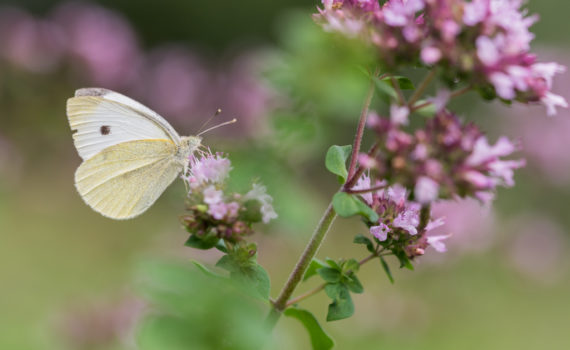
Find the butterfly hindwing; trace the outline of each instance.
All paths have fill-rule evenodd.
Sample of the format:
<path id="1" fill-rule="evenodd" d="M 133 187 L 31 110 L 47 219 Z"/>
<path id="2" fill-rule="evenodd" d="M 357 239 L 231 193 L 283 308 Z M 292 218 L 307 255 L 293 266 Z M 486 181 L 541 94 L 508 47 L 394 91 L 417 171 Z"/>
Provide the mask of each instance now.
<path id="1" fill-rule="evenodd" d="M 76 172 L 75 177 L 76 186 L 80 194 L 87 204 L 102 215 L 115 219 L 126 219 L 134 217 L 148 209 L 179 174 L 184 166 L 174 158 L 177 148 L 172 141 L 164 139 L 150 139 L 124 142 L 106 148 L 82 163 Z"/>

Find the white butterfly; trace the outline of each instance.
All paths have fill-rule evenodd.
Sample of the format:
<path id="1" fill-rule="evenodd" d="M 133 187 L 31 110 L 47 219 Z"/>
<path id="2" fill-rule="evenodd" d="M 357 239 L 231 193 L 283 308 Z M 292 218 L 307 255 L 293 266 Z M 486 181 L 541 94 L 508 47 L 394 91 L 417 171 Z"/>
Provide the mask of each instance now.
<path id="1" fill-rule="evenodd" d="M 115 219 L 128 219 L 139 215 L 149 208 L 182 171 L 186 171 L 189 156 L 200 147 L 201 140 L 199 136 L 179 136 L 169 123 L 155 112 L 141 104 L 119 93 L 99 88 L 85 88 L 76 91 L 75 96 L 67 100 L 67 115 L 73 134 L 74 144 L 83 162 L 75 172 L 75 185 L 83 200 L 96 211 L 107 217 Z"/>

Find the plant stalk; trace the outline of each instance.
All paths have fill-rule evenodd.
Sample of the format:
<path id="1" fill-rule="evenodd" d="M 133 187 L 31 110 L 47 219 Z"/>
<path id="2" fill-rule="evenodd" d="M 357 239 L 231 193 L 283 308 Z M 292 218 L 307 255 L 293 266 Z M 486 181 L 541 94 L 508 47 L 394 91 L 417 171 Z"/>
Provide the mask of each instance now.
<path id="1" fill-rule="evenodd" d="M 288 302 L 297 286 L 300 282 L 310 263 L 316 254 L 324 238 L 332 225 L 337 215 L 331 202 L 328 206 L 313 234 L 310 240 L 294 268 L 276 300 L 272 302 L 272 308 L 266 320 L 266 324 L 269 330 L 273 329 L 280 317 L 283 310 L 288 306 Z M 374 91 L 374 79 L 372 78 L 370 82 L 361 113 L 353 145 L 350 164 L 347 179 L 353 179 L 356 171 L 358 153 L 359 153 L 367 117 Z M 374 76 L 378 76 L 378 69 L 375 70 Z M 345 189 L 350 189 L 345 183 Z"/>
<path id="2" fill-rule="evenodd" d="M 336 213 L 331 203 L 330 203 L 314 232 L 309 242 L 279 295 L 273 303 L 272 310 L 267 318 L 267 322 L 269 329 L 272 329 L 278 320 L 282 311 L 286 308 L 289 299 L 302 278 L 311 261 L 316 254 L 326 234 L 330 228 L 336 217 Z"/>
<path id="3" fill-rule="evenodd" d="M 374 79 L 371 79 L 369 85 L 369 86 L 361 112 L 359 121 L 353 144 L 351 158 L 348 173 L 347 179 L 351 179 L 356 169 L 358 154 L 360 150 L 363 135 L 367 117 L 372 99 L 374 91 L 375 86 Z M 376 76 L 378 73 L 377 69 L 373 76 Z"/>
<path id="4" fill-rule="evenodd" d="M 436 70 L 432 69 L 427 75 L 414 92 L 410 98 L 408 102 L 408 106 L 411 110 L 412 107 L 423 94 L 433 79 L 436 75 Z"/>

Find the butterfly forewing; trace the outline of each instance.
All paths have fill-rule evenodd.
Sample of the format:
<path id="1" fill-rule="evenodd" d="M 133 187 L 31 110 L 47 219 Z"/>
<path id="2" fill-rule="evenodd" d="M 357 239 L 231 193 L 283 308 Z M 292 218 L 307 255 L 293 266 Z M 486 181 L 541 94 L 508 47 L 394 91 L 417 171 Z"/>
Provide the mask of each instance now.
<path id="1" fill-rule="evenodd" d="M 122 142 L 147 139 L 163 139 L 170 140 L 176 144 L 180 144 L 180 137 L 168 123 L 156 113 L 139 103 L 121 94 L 106 89 L 81 89 L 76 92 L 76 96 L 67 101 L 67 114 L 72 131 L 74 142 L 80 156 L 85 160 L 90 158 L 104 149 Z"/>
<path id="2" fill-rule="evenodd" d="M 134 217 L 148 209 L 179 174 L 183 167 L 174 157 L 177 147 L 172 141 L 168 140 L 144 140 L 130 141 L 106 148 L 94 156 L 83 162 L 76 172 L 75 179 L 77 189 L 87 204 L 102 215 L 115 219 L 126 219 Z"/>

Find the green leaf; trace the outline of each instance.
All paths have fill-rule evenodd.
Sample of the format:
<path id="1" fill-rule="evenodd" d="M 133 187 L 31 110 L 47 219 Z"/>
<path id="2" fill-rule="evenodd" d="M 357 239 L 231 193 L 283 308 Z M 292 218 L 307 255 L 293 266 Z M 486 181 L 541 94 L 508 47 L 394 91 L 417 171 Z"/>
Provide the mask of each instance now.
<path id="1" fill-rule="evenodd" d="M 358 272 L 360 266 L 359 262 L 355 259 L 351 259 L 347 261 L 344 266 L 344 270 L 347 271 Z"/>
<path id="2" fill-rule="evenodd" d="M 381 255 L 380 258 L 381 264 L 388 278 L 393 285 L 394 283 L 394 279 L 393 277 L 389 266 L 385 260 Z"/>
<path id="3" fill-rule="evenodd" d="M 311 277 L 317 274 L 317 270 L 319 269 L 327 266 L 325 263 L 315 258 L 313 258 L 303 277 L 303 281 L 305 281 Z"/>
<path id="4" fill-rule="evenodd" d="M 295 318 L 301 322 L 309 334 L 312 347 L 313 350 L 327 350 L 331 349 L 334 345 L 334 341 L 330 337 L 323 329 L 313 314 L 306 310 L 292 307 L 285 310 L 284 313 L 286 316 Z"/>
<path id="5" fill-rule="evenodd" d="M 335 287 L 330 291 L 326 291 L 329 286 L 325 287 L 325 291 L 333 300 L 332 304 L 329 304 L 327 316 L 326 321 L 332 321 L 339 320 L 347 318 L 353 315 L 354 311 L 354 306 L 348 288 L 344 285 L 340 284 L 330 285 Z M 335 298 L 332 298 L 331 295 L 335 295 Z"/>
<path id="6" fill-rule="evenodd" d="M 334 145 L 329 148 L 326 155 L 325 162 L 326 169 L 332 173 L 337 175 L 342 178 L 344 183 L 348 175 L 348 172 L 346 168 L 346 161 L 349 157 L 352 150 L 352 146 L 350 145 L 342 146 Z"/>
<path id="7" fill-rule="evenodd" d="M 342 217 L 348 217 L 356 215 L 362 215 L 366 217 L 370 222 L 377 222 L 379 218 L 376 212 L 375 212 L 358 198 L 354 196 L 344 192 L 339 192 L 334 195 L 333 200 L 333 206 L 337 214 Z"/>
<path id="8" fill-rule="evenodd" d="M 270 279 L 268 273 L 260 264 L 256 264 L 251 268 L 247 270 L 245 276 L 247 277 L 246 281 L 251 284 L 253 288 L 259 295 L 259 296 L 265 300 L 269 300 L 270 288 Z"/>
<path id="9" fill-rule="evenodd" d="M 252 259 L 244 262 L 234 255 L 225 255 L 220 258 L 216 264 L 216 266 L 224 269 L 230 272 L 230 278 L 243 286 L 247 290 L 251 290 L 256 295 L 266 300 L 269 299 L 270 285 L 270 280 L 266 270 Z"/>
<path id="10" fill-rule="evenodd" d="M 325 260 L 328 265 L 332 268 L 337 269 L 335 270 L 341 271 L 342 269 L 340 265 L 335 261 L 332 259 L 327 257 Z"/>
<path id="11" fill-rule="evenodd" d="M 198 249 L 205 250 L 211 249 L 213 247 L 218 243 L 220 239 L 217 236 L 213 235 L 205 235 L 204 237 L 200 237 L 195 235 L 191 235 L 187 241 L 185 242 L 185 246 L 187 246 Z"/>
<path id="12" fill-rule="evenodd" d="M 210 270 L 205 266 L 199 262 L 194 260 L 191 260 L 192 263 L 200 270 L 206 275 L 217 278 L 226 278 L 222 276 L 215 273 Z"/>
<path id="13" fill-rule="evenodd" d="M 339 283 L 328 283 L 325 287 L 325 292 L 329 298 L 333 299 L 334 300 L 338 298 L 343 288 L 346 288 L 343 284 Z"/>
<path id="14" fill-rule="evenodd" d="M 242 204 L 245 210 L 241 210 L 239 216 L 240 219 L 246 222 L 262 222 L 262 217 L 261 208 L 262 204 L 259 200 L 255 199 L 251 199 Z"/>
<path id="15" fill-rule="evenodd" d="M 398 98 L 397 93 L 389 81 L 381 80 L 377 78 L 374 79 L 377 89 L 384 101 L 389 103 L 390 99 L 396 100 Z"/>
<path id="16" fill-rule="evenodd" d="M 335 283 L 341 280 L 341 273 L 339 270 L 332 268 L 326 267 L 325 267 L 318 269 L 317 272 L 326 282 Z"/>
<path id="17" fill-rule="evenodd" d="M 365 67 L 361 65 L 357 65 L 356 68 L 357 70 L 363 74 L 368 78 L 370 78 L 371 74 L 369 70 Z"/>
<path id="18" fill-rule="evenodd" d="M 415 111 L 415 113 L 417 113 L 425 117 L 429 118 L 433 117 L 436 113 L 436 106 L 432 103 L 431 103 L 422 108 Z M 424 103 L 428 101 L 425 100 L 420 100 L 416 102 L 416 106 Z"/>
<path id="19" fill-rule="evenodd" d="M 410 260 L 407 255 L 404 251 L 398 251 L 394 252 L 394 253 L 396 257 L 397 257 L 400 262 L 400 268 L 401 268 L 405 267 L 410 270 L 414 270 L 414 268 Z"/>
<path id="20" fill-rule="evenodd" d="M 235 272 L 239 270 L 239 266 L 236 265 L 232 258 L 228 255 L 224 255 L 216 262 L 215 266 L 219 267 L 227 271 L 231 272 Z"/>
<path id="21" fill-rule="evenodd" d="M 352 274 L 346 278 L 345 284 L 351 292 L 361 294 L 359 293 L 363 293 L 364 289 L 361 283 L 355 274 Z"/>
<path id="22" fill-rule="evenodd" d="M 365 244 L 368 251 L 372 253 L 375 252 L 374 245 L 372 241 L 368 238 L 361 234 L 357 234 L 354 239 L 353 242 L 357 244 Z"/>
<path id="23" fill-rule="evenodd" d="M 220 239 L 215 246 L 216 249 L 224 253 L 227 253 L 228 251 L 226 246 L 224 240 Z"/>
<path id="24" fill-rule="evenodd" d="M 398 83 L 400 89 L 405 90 L 414 90 L 415 88 L 413 82 L 409 79 L 405 77 L 401 76 L 394 76 L 394 77 Z M 385 81 L 393 87 L 393 85 L 391 81 L 391 77 L 387 77 L 381 80 Z"/>

